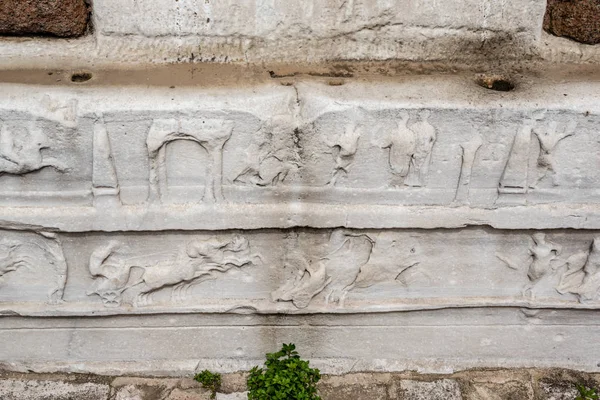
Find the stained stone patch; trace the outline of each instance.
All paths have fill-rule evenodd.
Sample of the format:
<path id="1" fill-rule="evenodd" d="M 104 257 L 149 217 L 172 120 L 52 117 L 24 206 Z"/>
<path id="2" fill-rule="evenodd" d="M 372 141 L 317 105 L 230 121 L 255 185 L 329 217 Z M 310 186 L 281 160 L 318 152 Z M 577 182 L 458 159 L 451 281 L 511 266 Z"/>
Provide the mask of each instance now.
<path id="1" fill-rule="evenodd" d="M 59 381 L 37 380 L 18 380 L 8 379 L 6 380 L 0 380 L 0 399 L 5 400 L 69 400 L 73 399 L 82 400 L 107 400 L 110 390 L 108 385 L 92 383 L 71 383 Z"/>
<path id="2" fill-rule="evenodd" d="M 596 0 L 548 0 L 548 4 L 544 20 L 544 29 L 548 32 L 557 36 L 564 36 L 579 42 L 592 45 L 600 43 L 600 1 Z"/>
<path id="3" fill-rule="evenodd" d="M 46 34 L 61 37 L 70 37 L 83 35 L 87 28 L 89 13 L 85 0 L 1 0 L 0 5 L 0 35 L 13 35 Z"/>
<path id="4" fill-rule="evenodd" d="M 457 381 L 449 379 L 443 379 L 430 382 L 417 381 L 413 380 L 405 380 L 401 381 L 398 393 L 399 398 L 405 400 L 462 400 L 462 395 L 460 387 Z"/>

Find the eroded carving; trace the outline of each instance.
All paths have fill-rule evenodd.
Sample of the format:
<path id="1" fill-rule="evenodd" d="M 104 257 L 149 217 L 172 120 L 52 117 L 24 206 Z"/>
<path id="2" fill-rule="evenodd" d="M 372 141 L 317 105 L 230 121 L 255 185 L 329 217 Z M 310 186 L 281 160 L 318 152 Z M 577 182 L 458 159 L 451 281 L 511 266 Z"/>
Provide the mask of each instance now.
<path id="1" fill-rule="evenodd" d="M 60 240 L 56 234 L 47 232 L 38 232 L 44 239 L 40 240 L 22 241 L 8 239 L 4 238 L 0 240 L 0 277 L 5 276 L 22 268 L 35 269 L 40 265 L 47 263 L 53 267 L 56 279 L 55 284 L 48 294 L 48 299 L 50 303 L 55 304 L 62 302 L 67 279 L 67 265 Z M 35 251 L 36 248 L 42 250 L 42 255 Z"/>
<path id="2" fill-rule="evenodd" d="M 389 149 L 389 165 L 392 173 L 399 177 L 402 183 L 406 186 L 419 187 L 424 186 L 425 178 L 428 172 L 431 159 L 431 155 L 437 136 L 435 127 L 429 123 L 428 119 L 430 114 L 429 110 L 424 110 L 419 113 L 419 120 L 408 127 L 410 117 L 408 112 L 401 112 L 396 131 L 376 141 L 381 148 Z"/>
<path id="3" fill-rule="evenodd" d="M 342 176 L 347 174 L 350 167 L 354 161 L 354 157 L 357 151 L 359 139 L 361 134 L 358 128 L 355 124 L 348 124 L 345 129 L 345 131 L 337 136 L 326 144 L 331 148 L 331 153 L 334 159 L 335 165 L 330 179 L 327 184 L 331 186 L 335 186 L 338 179 Z"/>
<path id="4" fill-rule="evenodd" d="M 454 200 L 456 203 L 463 204 L 468 203 L 469 197 L 469 193 L 472 171 L 476 155 L 483 143 L 483 138 L 479 134 L 469 141 L 470 142 L 461 143 L 462 157 L 461 170 Z"/>
<path id="5" fill-rule="evenodd" d="M 96 206 L 117 206 L 121 204 L 119 195 L 120 189 L 113 157 L 109 136 L 103 121 L 102 116 L 97 116 L 94 126 L 93 137 L 93 168 L 92 183 L 94 198 L 94 202 Z"/>
<path id="6" fill-rule="evenodd" d="M 149 180 L 150 186 L 150 202 L 162 200 L 167 190 L 166 151 L 166 144 L 178 140 L 184 140 L 196 142 L 207 151 L 209 157 L 206 169 L 206 178 L 203 201 L 209 203 L 213 203 L 224 200 L 222 189 L 223 163 L 223 147 L 231 136 L 234 125 L 231 121 L 200 119 L 155 119 L 150 129 L 147 140 L 147 146 L 150 162 Z"/>
<path id="7" fill-rule="evenodd" d="M 596 301 L 600 299 L 600 238 L 595 238 L 591 244 L 589 250 L 577 253 L 568 258 L 566 262 L 565 269 L 562 273 L 559 284 L 556 289 L 560 294 L 570 293 L 576 295 L 580 302 Z"/>
<path id="8" fill-rule="evenodd" d="M 234 182 L 263 186 L 275 186 L 284 181 L 290 172 L 296 170 L 301 164 L 299 155 L 294 145 L 290 134 L 294 129 L 292 118 L 286 115 L 275 117 L 265 122 L 255 134 L 253 142 L 246 151 L 245 168 L 234 178 Z"/>
<path id="9" fill-rule="evenodd" d="M 367 288 L 378 283 L 395 280 L 403 284 L 402 274 L 418 264 L 416 245 L 399 242 L 393 234 L 385 233 L 377 234 L 375 241 L 371 236 L 342 229 L 332 231 L 328 244 L 322 256 L 314 256 L 296 251 L 286 256 L 284 263 L 285 281 L 283 285 L 272 293 L 272 301 L 291 301 L 298 308 L 306 308 L 314 297 L 320 294 L 324 296 L 324 305 L 335 304 L 342 308 L 349 292 L 356 288 Z"/>
<path id="10" fill-rule="evenodd" d="M 499 183 L 499 194 L 526 194 L 530 189 L 534 189 L 547 178 L 551 181 L 552 186 L 558 185 L 555 178 L 555 171 L 553 157 L 553 152 L 560 141 L 574 134 L 578 122 L 572 119 L 565 124 L 561 123 L 553 119 L 546 119 L 546 111 L 538 110 L 528 115 L 521 128 L 515 136 L 506 165 Z M 536 151 L 532 139 L 534 135 L 537 139 L 539 150 L 536 159 L 532 162 L 532 151 Z"/>
<path id="11" fill-rule="evenodd" d="M 313 256 L 297 252 L 288 255 L 284 261 L 285 281 L 283 285 L 271 294 L 272 301 L 291 301 L 298 308 L 305 308 L 315 296 L 321 292 L 325 292 L 325 303 L 336 303 L 342 306 L 345 298 L 361 268 L 369 259 L 373 243 L 369 236 L 362 234 L 356 234 L 344 229 L 339 229 L 332 232 L 323 256 Z"/>
<path id="12" fill-rule="evenodd" d="M 523 295 L 535 297 L 535 289 L 545 278 L 550 276 L 559 266 L 561 260 L 559 257 L 562 251 L 562 246 L 547 240 L 545 232 L 537 232 L 531 236 L 533 242 L 528 251 L 529 252 L 527 264 L 527 275 L 529 282 L 523 288 Z M 499 254 L 495 255 L 510 268 L 517 270 L 521 269 L 519 263 L 506 256 Z"/>
<path id="13" fill-rule="evenodd" d="M 96 250 L 90 255 L 89 270 L 94 279 L 93 289 L 87 295 L 98 295 L 106 306 L 119 306 L 123 301 L 123 295 L 127 294 L 132 304 L 136 306 L 144 306 L 152 303 L 151 294 L 164 288 L 172 287 L 171 300 L 181 301 L 186 298 L 191 287 L 209 279 L 215 279 L 219 273 L 224 273 L 233 268 L 239 268 L 255 264 L 261 258 L 250 253 L 250 246 L 247 238 L 237 235 L 228 239 L 214 238 L 193 240 L 172 251 L 140 256 L 130 256 L 131 250 L 116 242 L 112 242 Z"/>
<path id="14" fill-rule="evenodd" d="M 4 174 L 21 175 L 40 170 L 47 167 L 51 167 L 60 172 L 64 172 L 68 170 L 67 165 L 52 157 L 45 157 L 42 150 L 50 148 L 46 143 L 47 138 L 44 133 L 38 127 L 35 121 L 31 121 L 28 131 L 28 137 L 20 138 L 16 139 L 7 124 L 0 121 L 0 176 Z"/>

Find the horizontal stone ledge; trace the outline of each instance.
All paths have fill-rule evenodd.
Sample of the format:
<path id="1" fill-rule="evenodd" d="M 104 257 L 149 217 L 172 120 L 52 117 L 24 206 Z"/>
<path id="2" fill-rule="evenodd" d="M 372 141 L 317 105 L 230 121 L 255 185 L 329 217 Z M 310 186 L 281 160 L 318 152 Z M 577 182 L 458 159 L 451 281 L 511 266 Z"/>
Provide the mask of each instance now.
<path id="1" fill-rule="evenodd" d="M 112 232 L 208 231 L 306 228 L 325 229 L 341 227 L 356 229 L 453 229 L 467 227 L 489 227 L 505 230 L 544 229 L 600 229 L 600 218 L 597 205 L 544 205 L 507 207 L 499 209 L 487 209 L 464 207 L 401 206 L 385 205 L 329 205 L 305 203 L 253 205 L 223 204 L 217 206 L 191 205 L 151 207 L 143 206 L 126 206 L 110 208 L 77 207 L 0 207 L 0 228 L 12 230 L 62 232 L 67 233 Z"/>
<path id="2" fill-rule="evenodd" d="M 0 338 L 5 343 L 12 343 L 3 351 L 2 364 L 3 369 L 15 371 L 90 373 L 110 375 L 192 376 L 195 371 L 206 369 L 223 373 L 245 371 L 263 363 L 265 354 L 275 351 L 283 343 L 295 343 L 303 358 L 309 359 L 312 366 L 328 374 L 341 374 L 359 371 L 445 373 L 475 368 L 569 368 L 592 372 L 600 372 L 597 356 L 600 346 L 598 341 L 589 340 L 598 330 L 598 326 L 541 326 L 533 324 L 525 326 L 392 326 L 317 327 L 253 326 L 242 329 L 238 327 L 193 327 L 155 328 L 140 326 L 127 329 L 107 327 L 78 330 L 76 321 L 69 329 L 9 330 L 0 329 Z"/>

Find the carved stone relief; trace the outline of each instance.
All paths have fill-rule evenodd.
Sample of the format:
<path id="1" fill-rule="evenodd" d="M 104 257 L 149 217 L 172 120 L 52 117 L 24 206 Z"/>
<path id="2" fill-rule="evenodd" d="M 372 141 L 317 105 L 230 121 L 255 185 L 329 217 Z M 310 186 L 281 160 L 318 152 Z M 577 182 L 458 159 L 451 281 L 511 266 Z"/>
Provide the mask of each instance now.
<path id="1" fill-rule="evenodd" d="M 348 170 L 352 164 L 358 148 L 358 142 L 360 138 L 360 129 L 354 124 L 348 124 L 345 128 L 344 132 L 333 138 L 333 140 L 327 143 L 331 149 L 331 153 L 335 162 L 335 165 L 330 179 L 328 185 L 334 186 L 339 178 L 348 172 Z"/>
<path id="2" fill-rule="evenodd" d="M 382 140 L 377 140 L 381 148 L 389 149 L 389 167 L 394 174 L 401 178 L 401 183 L 406 186 L 419 187 L 424 186 L 429 167 L 431 160 L 431 153 L 437 137 L 436 128 L 429 123 L 428 119 L 430 114 L 430 110 L 422 110 L 419 114 L 419 120 L 413 123 L 409 126 L 410 117 L 408 112 L 402 112 L 397 123 L 397 131 L 384 135 Z"/>
<path id="3" fill-rule="evenodd" d="M 176 248 L 172 251 L 138 256 L 131 255 L 132 251 L 115 241 L 110 242 L 105 246 L 95 250 L 90 257 L 89 270 L 94 279 L 94 285 L 87 295 L 98 295 L 107 307 L 119 306 L 123 300 L 123 295 L 127 294 L 133 305 L 142 306 L 152 303 L 151 294 L 166 287 L 171 287 L 171 299 L 175 301 L 183 300 L 192 286 L 210 279 L 216 279 L 219 273 L 224 273 L 233 268 L 240 268 L 257 262 L 260 258 L 250 253 L 250 246 L 247 238 L 237 235 L 226 240 L 214 238 L 193 240 Z"/>
<path id="4" fill-rule="evenodd" d="M 69 169 L 64 163 L 52 157 L 44 157 L 43 150 L 49 147 L 46 136 L 37 125 L 35 121 L 30 121 L 28 129 L 28 137 L 24 138 L 16 137 L 5 122 L 0 121 L 0 176 L 4 174 L 20 175 L 30 173 L 48 167 L 53 168 L 60 172 L 64 172 Z"/>
<path id="5" fill-rule="evenodd" d="M 499 184 L 500 201 L 507 200 L 506 195 L 520 195 L 521 202 L 525 201 L 524 195 L 533 189 L 539 187 L 542 182 L 548 179 L 551 186 L 558 186 L 555 176 L 556 172 L 554 164 L 553 153 L 560 141 L 574 134 L 577 126 L 577 121 L 573 119 L 561 123 L 552 117 L 546 117 L 546 110 L 539 110 L 530 113 L 524 121 L 522 126 L 515 136 L 507 162 Z M 535 136 L 537 143 L 533 142 Z"/>
<path id="6" fill-rule="evenodd" d="M 529 257 L 527 261 L 527 277 L 529 281 L 523 288 L 523 295 L 534 299 L 537 289 L 546 286 L 553 287 L 558 293 L 575 295 L 580 302 L 599 301 L 600 291 L 600 268 L 599 238 L 594 239 L 587 250 L 579 251 L 565 258 L 562 246 L 547 239 L 546 235 L 540 232 L 532 235 L 532 244 L 529 249 Z M 517 270 L 521 269 L 521 263 L 503 255 L 497 254 L 498 258 L 505 262 L 508 267 Z"/>
<path id="7" fill-rule="evenodd" d="M 207 151 L 209 158 L 206 168 L 206 180 L 204 196 L 202 200 L 207 203 L 223 202 L 224 198 L 222 191 L 223 163 L 223 147 L 231 136 L 233 129 L 233 123 L 225 120 L 193 119 L 182 119 L 158 119 L 154 120 L 148 134 L 147 146 L 150 162 L 149 180 L 150 184 L 150 195 L 149 200 L 153 202 L 160 201 L 167 190 L 166 153 L 166 146 L 171 142 L 178 140 L 183 140 L 196 142 Z"/>
<path id="8" fill-rule="evenodd" d="M 99 207 L 108 206 L 113 207 L 121 205 L 120 196 L 120 189 L 113 157 L 109 135 L 105 126 L 102 116 L 98 116 L 98 120 L 94 123 L 93 142 L 93 161 L 92 181 L 94 200 L 95 206 Z"/>
<path id="9" fill-rule="evenodd" d="M 273 301 L 291 301 L 298 309 L 306 308 L 312 299 L 323 292 L 325 305 L 335 304 L 343 308 L 348 293 L 355 288 L 367 288 L 377 283 L 396 280 L 408 269 L 419 264 L 415 259 L 415 246 L 407 251 L 406 245 L 389 234 L 383 233 L 372 235 L 364 234 L 344 229 L 336 229 L 331 234 L 323 255 L 314 256 L 293 252 L 285 256 L 284 267 L 286 279 L 283 285 L 271 294 Z"/>
<path id="10" fill-rule="evenodd" d="M 48 302 L 52 304 L 60 304 L 63 300 L 64 292 L 67 280 L 67 263 L 63 251 L 62 243 L 59 238 L 55 233 L 45 232 L 39 232 L 37 237 L 32 237 L 25 239 L 14 238 L 0 237 L 0 291 L 2 288 L 2 281 L 9 279 L 20 269 L 28 269 L 34 274 L 40 269 L 46 267 L 51 269 L 50 274 L 53 278 L 54 282 L 50 284 L 51 288 L 48 293 Z"/>
<path id="11" fill-rule="evenodd" d="M 293 118 L 287 115 L 280 115 L 268 120 L 262 124 L 259 130 L 255 133 L 252 143 L 245 152 L 245 168 L 234 178 L 234 182 L 262 186 L 275 186 L 285 181 L 289 174 L 301 165 L 300 157 L 295 148 L 293 141 L 293 136 L 295 128 Z"/>

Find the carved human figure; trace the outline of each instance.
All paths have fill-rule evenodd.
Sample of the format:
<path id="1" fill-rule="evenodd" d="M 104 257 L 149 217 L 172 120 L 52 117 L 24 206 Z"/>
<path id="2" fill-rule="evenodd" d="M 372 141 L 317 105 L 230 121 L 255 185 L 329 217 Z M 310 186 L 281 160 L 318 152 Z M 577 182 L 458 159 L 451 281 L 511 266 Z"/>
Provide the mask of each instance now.
<path id="1" fill-rule="evenodd" d="M 397 129 L 395 133 L 383 137 L 376 140 L 381 148 L 389 149 L 389 163 L 392 173 L 401 178 L 404 185 L 409 186 L 419 187 L 424 185 L 424 179 L 428 172 L 431 156 L 432 149 L 437 137 L 435 127 L 428 122 L 430 111 L 424 110 L 419 114 L 420 120 L 414 123 L 409 127 L 408 124 L 410 117 L 408 112 L 401 112 L 397 124 Z"/>
<path id="2" fill-rule="evenodd" d="M 300 167 L 300 158 L 292 142 L 291 136 L 294 129 L 293 119 L 287 115 L 274 117 L 264 122 L 254 136 L 254 141 L 247 150 L 244 169 L 234 178 L 234 182 L 245 183 L 260 186 L 275 186 L 284 181 L 290 172 Z"/>
<path id="3" fill-rule="evenodd" d="M 574 135 L 577 124 L 576 120 L 571 120 L 564 126 L 560 129 L 557 121 L 551 120 L 542 126 L 537 126 L 533 131 L 538 139 L 540 146 L 540 152 L 537 160 L 538 174 L 536 183 L 538 183 L 547 176 L 550 175 L 553 185 L 557 185 L 555 178 L 556 173 L 554 167 L 553 152 L 559 142 L 568 137 Z"/>
<path id="4" fill-rule="evenodd" d="M 524 120 L 522 126 L 517 133 L 513 142 L 506 165 L 499 183 L 499 193 L 514 194 L 526 194 L 530 188 L 535 188 L 545 177 L 550 176 L 553 185 L 557 185 L 553 157 L 553 152 L 560 141 L 574 134 L 577 124 L 576 120 L 571 120 L 565 125 L 561 126 L 557 121 L 546 118 L 546 110 L 536 110 L 528 114 Z M 532 136 L 537 137 L 540 148 L 535 165 L 530 165 L 530 160 Z"/>
<path id="5" fill-rule="evenodd" d="M 215 237 L 207 239 L 197 239 L 180 246 L 173 252 L 140 256 L 127 256 L 119 243 L 113 242 L 94 251 L 90 257 L 89 270 L 94 279 L 94 285 L 88 295 L 98 295 L 106 306 L 120 306 L 123 292 L 130 290 L 134 295 L 134 305 L 141 306 L 152 303 L 151 294 L 166 287 L 172 287 L 171 299 L 182 300 L 193 285 L 215 277 L 215 273 L 254 264 L 258 256 L 250 254 L 250 247 L 247 239 L 237 234 L 229 239 L 220 239 Z"/>
<path id="6" fill-rule="evenodd" d="M 529 248 L 529 252 L 532 257 L 532 261 L 528 269 L 527 275 L 533 285 L 554 269 L 551 262 L 557 259 L 562 250 L 562 246 L 546 240 L 546 233 L 538 232 L 532 235 L 532 237 L 534 244 Z"/>
<path id="7" fill-rule="evenodd" d="M 209 158 L 206 168 L 206 178 L 203 202 L 213 203 L 224 200 L 222 189 L 223 147 L 230 137 L 234 126 L 231 121 L 195 119 L 183 119 L 160 119 L 154 120 L 149 132 L 147 140 L 147 146 L 150 162 L 149 180 L 150 184 L 150 195 L 149 200 L 152 202 L 163 199 L 167 189 L 166 182 L 166 144 L 178 140 L 184 140 L 196 142 L 207 151 Z"/>
<path id="8" fill-rule="evenodd" d="M 40 170 L 47 167 L 51 167 L 60 172 L 64 172 L 68 169 L 65 164 L 52 157 L 43 157 L 42 150 L 49 148 L 44 142 L 44 134 L 32 123 L 30 129 L 28 130 L 29 136 L 28 140 L 22 140 L 18 145 L 15 141 L 12 133 L 6 124 L 0 125 L 0 175 L 6 174 L 21 175 Z"/>
<path id="9" fill-rule="evenodd" d="M 435 128 L 428 120 L 430 114 L 430 110 L 422 110 L 419 114 L 420 120 L 410 127 L 415 136 L 415 147 L 411 161 L 411 167 L 405 183 L 406 185 L 419 187 L 424 185 L 424 178 L 428 172 L 431 159 L 431 153 L 437 137 Z"/>
<path id="10" fill-rule="evenodd" d="M 331 152 L 335 163 L 331 178 L 327 184 L 331 186 L 335 186 L 339 178 L 343 175 L 347 174 L 349 168 L 352 164 L 358 148 L 358 144 L 360 136 L 360 132 L 355 124 L 347 124 L 344 131 L 327 144 L 331 148 Z"/>

